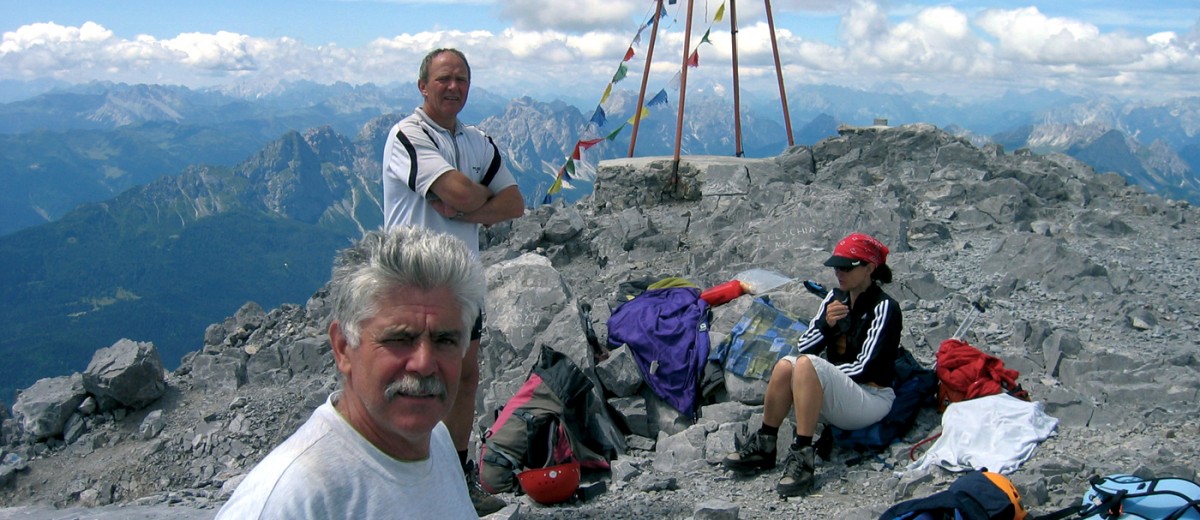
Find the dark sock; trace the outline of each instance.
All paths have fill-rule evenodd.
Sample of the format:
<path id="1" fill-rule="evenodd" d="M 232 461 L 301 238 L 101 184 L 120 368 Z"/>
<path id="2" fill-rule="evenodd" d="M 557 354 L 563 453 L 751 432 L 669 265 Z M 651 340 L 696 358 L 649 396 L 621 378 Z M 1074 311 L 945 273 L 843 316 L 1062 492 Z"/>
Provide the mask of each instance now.
<path id="1" fill-rule="evenodd" d="M 804 436 L 796 435 L 792 444 L 791 448 L 794 452 L 804 448 L 812 445 L 813 436 Z"/>
<path id="2" fill-rule="evenodd" d="M 460 460 L 460 464 L 465 471 L 467 469 L 468 451 L 466 450 L 462 450 L 457 452 L 458 456 Z"/>
<path id="3" fill-rule="evenodd" d="M 759 431 L 760 434 L 770 436 L 777 436 L 779 430 L 779 426 L 770 426 L 764 423 L 761 427 Z"/>

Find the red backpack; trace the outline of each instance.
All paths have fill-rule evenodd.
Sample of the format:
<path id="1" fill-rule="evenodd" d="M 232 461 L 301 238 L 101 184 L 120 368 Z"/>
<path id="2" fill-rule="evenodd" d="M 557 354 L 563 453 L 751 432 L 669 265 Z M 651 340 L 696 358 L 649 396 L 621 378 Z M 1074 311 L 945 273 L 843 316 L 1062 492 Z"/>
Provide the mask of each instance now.
<path id="1" fill-rule="evenodd" d="M 938 407 L 941 412 L 951 403 L 1004 392 L 1015 397 L 1029 401 L 1029 394 L 1017 383 L 1018 371 L 1006 368 L 1003 361 L 999 358 L 985 353 L 960 339 L 952 338 L 942 342 L 936 355 L 936 373 L 939 381 L 938 388 Z"/>

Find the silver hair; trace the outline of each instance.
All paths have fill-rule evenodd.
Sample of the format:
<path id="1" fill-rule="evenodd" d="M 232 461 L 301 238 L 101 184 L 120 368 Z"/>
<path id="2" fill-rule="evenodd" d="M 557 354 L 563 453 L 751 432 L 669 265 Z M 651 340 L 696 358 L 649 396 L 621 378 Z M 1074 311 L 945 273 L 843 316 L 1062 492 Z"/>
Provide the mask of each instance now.
<path id="1" fill-rule="evenodd" d="M 399 287 L 415 287 L 425 290 L 440 288 L 450 288 L 462 310 L 463 332 L 461 342 L 465 353 L 470 332 L 484 301 L 486 284 L 479 261 L 472 257 L 466 245 L 460 240 L 451 236 L 434 232 L 422 227 L 397 226 L 387 231 L 371 231 L 350 247 L 340 251 L 335 259 L 329 291 L 333 304 L 332 319 L 338 321 L 350 347 L 357 348 L 360 343 L 361 323 L 379 312 L 379 299 L 386 292 Z"/>
<path id="2" fill-rule="evenodd" d="M 449 52 L 461 59 L 467 70 L 467 80 L 470 81 L 471 77 L 471 68 L 464 54 L 457 49 L 451 48 L 439 48 L 433 50 L 426 54 L 419 65 L 418 82 L 427 82 L 429 79 L 429 68 L 434 58 L 441 54 Z"/>

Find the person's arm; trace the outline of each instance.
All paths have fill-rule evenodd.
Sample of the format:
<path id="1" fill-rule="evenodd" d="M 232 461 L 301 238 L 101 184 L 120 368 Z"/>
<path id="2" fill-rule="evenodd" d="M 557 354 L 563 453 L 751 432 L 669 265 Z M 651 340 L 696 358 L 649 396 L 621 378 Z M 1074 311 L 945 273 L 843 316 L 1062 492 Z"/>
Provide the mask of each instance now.
<path id="1" fill-rule="evenodd" d="M 864 373 L 876 359 L 885 356 L 889 359 L 894 358 L 894 353 L 899 346 L 901 321 L 896 302 L 883 297 L 876 305 L 873 317 L 863 344 L 855 360 L 838 366 L 844 374 L 853 377 Z"/>
<path id="2" fill-rule="evenodd" d="M 834 293 L 830 292 L 823 301 L 816 314 L 809 324 L 810 325 L 797 341 L 796 352 L 800 354 L 819 354 L 823 348 L 827 337 L 826 333 L 831 331 L 830 326 L 825 321 L 826 309 L 828 305 L 834 299 Z"/>
<path id="3" fill-rule="evenodd" d="M 440 200 L 434 202 L 435 209 L 443 216 L 457 220 L 490 226 L 497 223 L 518 218 L 524 214 L 524 201 L 517 185 L 511 185 L 494 194 L 485 186 L 474 182 L 456 169 L 443 173 L 433 184 L 430 189 Z"/>
<path id="4" fill-rule="evenodd" d="M 488 226 L 520 217 L 524 214 L 524 199 L 517 185 L 513 185 L 503 189 L 475 211 L 467 212 L 460 216 L 455 219 Z"/>
<path id="5" fill-rule="evenodd" d="M 471 213 L 483 207 L 493 195 L 489 188 L 473 181 L 460 171 L 456 170 L 450 170 L 441 174 L 431 185 L 429 191 L 433 193 L 441 204 L 434 205 L 443 216 L 452 217 L 458 212 Z"/>

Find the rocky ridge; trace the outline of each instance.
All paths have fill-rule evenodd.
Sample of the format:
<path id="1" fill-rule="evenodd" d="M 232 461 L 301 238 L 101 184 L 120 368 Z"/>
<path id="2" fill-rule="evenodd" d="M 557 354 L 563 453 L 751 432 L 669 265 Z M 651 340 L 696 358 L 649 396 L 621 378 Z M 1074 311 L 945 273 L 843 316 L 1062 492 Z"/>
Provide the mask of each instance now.
<path id="1" fill-rule="evenodd" d="M 839 136 L 768 159 L 686 157 L 676 168 L 668 158 L 607 161 L 598 171 L 595 195 L 577 205 L 541 207 L 512 223 L 485 231 L 490 300 L 479 407 L 482 424 L 523 382 L 541 344 L 565 352 L 583 368 L 592 366 L 577 304 L 589 303 L 600 338 L 617 284 L 645 276 L 680 275 L 705 288 L 758 267 L 830 284 L 832 275 L 820 265 L 832 243 L 852 230 L 872 233 L 891 247 L 896 282 L 886 289 L 903 304 L 906 324 L 903 345 L 929 364 L 939 342 L 952 334 L 974 302 L 986 307 L 966 338 L 1022 372 L 1021 382 L 1059 423 L 1058 431 L 1011 477 L 1031 509 L 1045 511 L 1078 501 L 1090 475 L 1123 472 L 1195 479 L 1200 455 L 1197 416 L 1200 310 L 1200 245 L 1196 209 L 1131 188 L 1116 174 L 1098 174 L 1067 156 L 977 147 L 929 125 L 843 129 Z M 163 377 L 160 398 L 144 408 L 104 399 L 67 379 L 57 382 L 77 404 L 60 408 L 61 430 L 32 428 L 28 411 L 3 418 L 0 505 L 27 507 L 176 506 L 203 516 L 219 505 L 249 468 L 302 422 L 338 383 L 324 333 L 327 305 L 320 290 L 303 307 L 289 304 L 266 312 L 252 302 L 206 332 L 202 347 Z M 629 452 L 614 461 L 606 492 L 588 501 L 543 508 L 511 494 L 502 517 L 712 518 L 731 513 L 737 517 L 871 518 L 896 501 L 942 490 L 955 476 L 944 471 L 906 472 L 911 444 L 938 430 L 938 413 L 926 410 L 906 440 L 872 457 L 839 448 L 818 465 L 818 489 L 807 498 L 782 500 L 772 491 L 778 470 L 747 479 L 726 473 L 714 463 L 761 420 L 761 383 L 726 375 L 725 390 L 692 421 L 672 411 L 636 381 L 613 395 L 627 358 L 619 347 L 593 374 L 635 429 L 627 438 Z M 774 304 L 805 320 L 819 303 L 795 282 L 769 292 Z M 751 303 L 748 296 L 714 309 L 710 332 L 717 345 Z M 30 388 L 18 398 L 17 409 L 37 392 Z"/>

